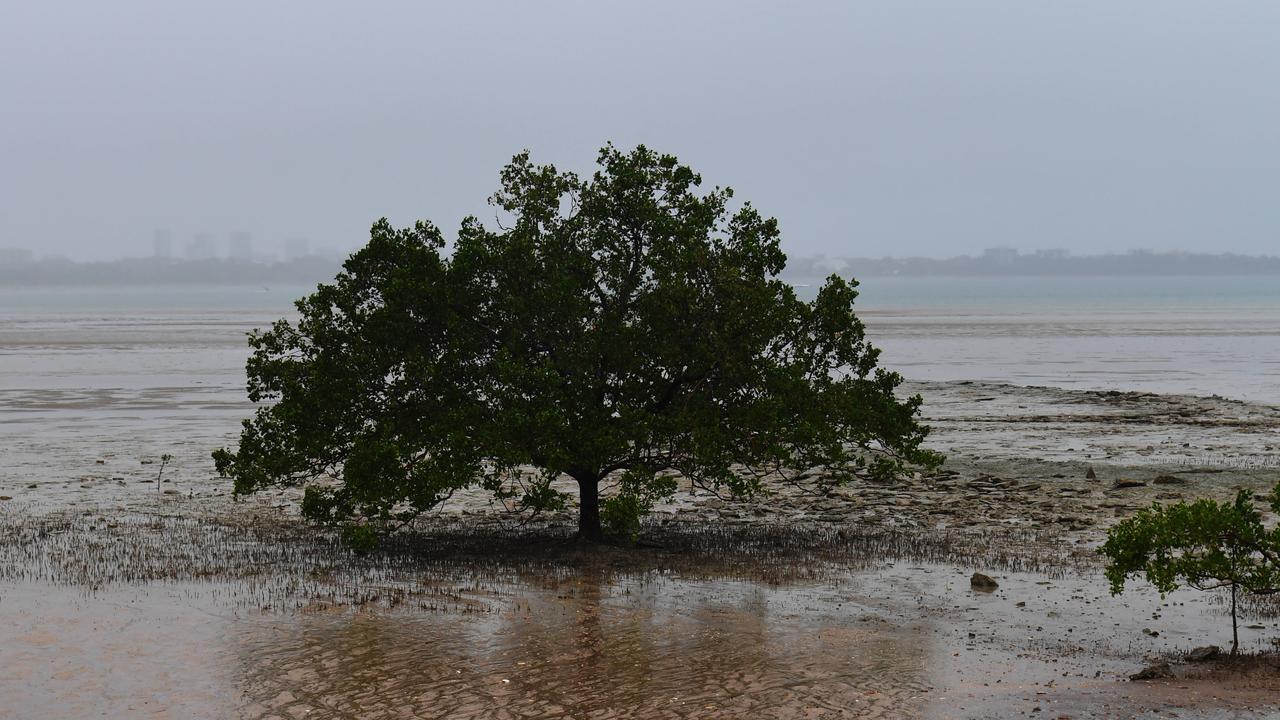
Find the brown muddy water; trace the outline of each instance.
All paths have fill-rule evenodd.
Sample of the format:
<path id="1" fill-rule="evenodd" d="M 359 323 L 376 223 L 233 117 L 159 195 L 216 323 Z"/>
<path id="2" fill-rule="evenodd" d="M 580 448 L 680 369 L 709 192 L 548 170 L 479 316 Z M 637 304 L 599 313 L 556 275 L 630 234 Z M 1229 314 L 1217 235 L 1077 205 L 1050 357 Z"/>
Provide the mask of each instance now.
<path id="1" fill-rule="evenodd" d="M 1140 588 L 1113 599 L 1089 569 L 1047 557 L 1034 567 L 1008 557 L 977 566 L 1001 582 L 993 594 L 973 591 L 968 582 L 980 552 L 902 535 L 833 536 L 809 543 L 794 529 L 730 535 L 676 530 L 663 548 L 585 548 L 547 527 L 488 537 L 455 527 L 365 556 L 354 556 L 301 525 L 138 515 L 109 523 L 84 515 L 55 519 L 12 518 L 0 562 L 0 718 L 700 718 L 739 717 L 826 718 L 1132 717 L 1177 709 L 1181 717 L 1255 717 L 1231 712 L 1274 707 L 1273 687 L 1183 679 L 1158 685 L 1126 682 L 1143 660 L 1230 637 L 1221 608 L 1203 595 L 1179 592 L 1163 600 Z M 1264 630 L 1245 629 L 1246 647 L 1261 648 L 1276 631 L 1273 619 Z"/>
<path id="2" fill-rule="evenodd" d="M 31 610 L 5 615 L 3 695 L 28 699 L 9 706 L 3 717 L 147 716 L 152 717 L 459 717 L 692 717 L 723 713 L 842 714 L 853 708 L 889 707 L 905 713 L 918 707 L 928 688 L 926 649 L 880 620 L 848 624 L 817 590 L 776 590 L 730 583 L 633 582 L 603 585 L 581 577 L 553 591 L 511 593 L 503 597 L 464 592 L 459 610 L 307 608 L 289 614 L 226 610 L 189 585 L 115 591 L 90 597 L 35 587 L 16 588 L 14 598 Z M 826 609 L 826 615 L 798 617 L 808 607 Z"/>

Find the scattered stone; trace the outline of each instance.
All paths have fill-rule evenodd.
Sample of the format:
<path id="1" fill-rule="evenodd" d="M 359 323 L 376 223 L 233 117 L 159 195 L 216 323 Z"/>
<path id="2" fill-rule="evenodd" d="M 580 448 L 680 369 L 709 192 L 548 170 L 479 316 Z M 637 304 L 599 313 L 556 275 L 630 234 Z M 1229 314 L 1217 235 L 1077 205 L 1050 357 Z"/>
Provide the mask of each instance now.
<path id="1" fill-rule="evenodd" d="M 1136 673 L 1130 676 L 1130 681 L 1143 681 L 1174 678 L 1175 674 L 1167 662 L 1162 662 L 1151 665 Z"/>
<path id="2" fill-rule="evenodd" d="M 1157 485 L 1171 485 L 1186 484 L 1185 480 L 1179 477 L 1172 475 L 1159 475 L 1151 481 Z"/>
<path id="3" fill-rule="evenodd" d="M 13 500 L 11 496 L 4 495 L 0 495 L 0 501 L 6 501 Z"/>
<path id="4" fill-rule="evenodd" d="M 1147 484 L 1143 481 L 1122 478 L 1115 481 L 1111 487 L 1111 489 L 1115 490 L 1128 488 L 1143 487 Z"/>
<path id="5" fill-rule="evenodd" d="M 1147 635 L 1151 637 L 1158 637 L 1160 632 L 1147 628 L 1142 629 L 1143 634 Z"/>
<path id="6" fill-rule="evenodd" d="M 27 484 L 27 489 L 35 489 L 39 486 L 38 485 L 37 483 L 32 483 L 28 485 Z"/>
<path id="7" fill-rule="evenodd" d="M 975 572 L 971 578 L 971 589 L 981 592 L 992 592 L 998 588 L 998 583 L 992 578 L 984 574 Z"/>
<path id="8" fill-rule="evenodd" d="M 1215 659 L 1221 653 L 1221 649 L 1217 646 L 1204 646 L 1195 648 L 1188 653 L 1187 660 L 1194 663 L 1205 662 Z"/>

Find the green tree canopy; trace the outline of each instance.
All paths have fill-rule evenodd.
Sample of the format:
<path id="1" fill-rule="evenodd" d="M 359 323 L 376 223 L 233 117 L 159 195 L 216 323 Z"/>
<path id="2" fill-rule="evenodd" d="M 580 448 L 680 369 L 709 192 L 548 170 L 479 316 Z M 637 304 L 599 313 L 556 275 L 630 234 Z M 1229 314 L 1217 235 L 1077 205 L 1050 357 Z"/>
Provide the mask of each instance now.
<path id="1" fill-rule="evenodd" d="M 1129 577 L 1142 575 L 1163 595 L 1184 584 L 1202 590 L 1229 588 L 1231 593 L 1230 609 L 1233 631 L 1233 654 L 1238 650 L 1237 592 L 1268 594 L 1280 591 L 1280 528 L 1266 529 L 1249 491 L 1241 489 L 1232 503 L 1203 499 L 1164 506 L 1156 504 L 1119 523 L 1109 531 L 1107 542 L 1098 550 L 1109 559 L 1105 572 L 1114 595 L 1122 592 Z M 1280 514 L 1280 484 L 1270 495 L 1271 509 Z"/>
<path id="2" fill-rule="evenodd" d="M 478 485 L 526 508 L 545 509 L 565 504 L 551 481 L 567 475 L 579 485 L 581 537 L 600 538 L 600 484 L 618 480 L 606 517 L 633 521 L 656 498 L 674 493 L 676 472 L 697 486 L 750 495 L 784 472 L 825 465 L 837 472 L 862 467 L 884 475 L 940 459 L 920 446 L 928 430 L 916 422 L 921 399 L 894 397 L 901 377 L 881 369 L 853 308 L 857 284 L 832 276 L 808 303 L 777 277 L 785 265 L 777 223 L 745 203 L 733 210 L 728 187 L 699 193 L 701 177 L 672 157 L 641 147 L 625 153 L 609 145 L 600 151 L 597 169 L 589 179 L 517 155 L 501 173 L 501 188 L 490 200 L 500 217 L 492 230 L 473 217 L 464 220 L 449 253 L 442 233 L 429 222 L 396 230 L 384 218 L 373 225 L 368 245 L 350 257 L 335 281 L 296 303 L 300 317 L 250 335 L 249 398 L 264 405 L 244 425 L 237 450 L 214 452 L 217 467 L 242 494 L 277 485 L 307 485 L 304 514 L 317 520 L 373 523 L 410 519 L 464 487 Z"/>

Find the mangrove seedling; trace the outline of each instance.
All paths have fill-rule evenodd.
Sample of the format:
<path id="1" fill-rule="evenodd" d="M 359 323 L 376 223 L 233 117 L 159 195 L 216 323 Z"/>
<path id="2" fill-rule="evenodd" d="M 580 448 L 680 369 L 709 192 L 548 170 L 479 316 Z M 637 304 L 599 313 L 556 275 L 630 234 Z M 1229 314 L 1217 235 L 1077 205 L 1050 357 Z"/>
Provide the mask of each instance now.
<path id="1" fill-rule="evenodd" d="M 172 454 L 162 454 L 160 459 L 161 461 L 157 477 L 157 488 L 158 492 L 161 491 L 163 473 L 168 463 L 173 459 Z"/>

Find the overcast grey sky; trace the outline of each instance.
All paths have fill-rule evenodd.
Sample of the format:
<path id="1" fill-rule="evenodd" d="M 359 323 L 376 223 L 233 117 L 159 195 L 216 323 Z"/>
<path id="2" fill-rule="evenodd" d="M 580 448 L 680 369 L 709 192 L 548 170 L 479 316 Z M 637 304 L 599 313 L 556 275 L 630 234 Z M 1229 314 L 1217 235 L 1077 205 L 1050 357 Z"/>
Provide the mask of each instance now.
<path id="1" fill-rule="evenodd" d="M 521 148 L 563 167 L 585 170 L 604 141 L 667 150 L 780 220 L 789 252 L 855 255 L 954 255 L 996 245 L 1091 252 L 1135 248 L 1280 253 L 1280 3 L 1182 0 L 855 2 L 458 2 L 218 2 L 13 0 L 0 7 L 0 243 L 86 258 L 148 254 L 154 229 L 171 229 L 177 246 L 196 232 L 250 231 L 261 248 L 272 249 L 287 236 L 307 236 L 314 245 L 356 247 L 379 215 L 402 225 L 426 217 L 451 230 L 469 212 L 492 218 L 483 200 L 495 189 L 498 168 Z"/>

